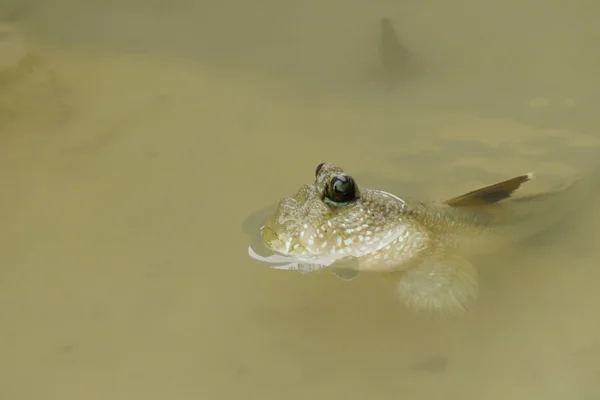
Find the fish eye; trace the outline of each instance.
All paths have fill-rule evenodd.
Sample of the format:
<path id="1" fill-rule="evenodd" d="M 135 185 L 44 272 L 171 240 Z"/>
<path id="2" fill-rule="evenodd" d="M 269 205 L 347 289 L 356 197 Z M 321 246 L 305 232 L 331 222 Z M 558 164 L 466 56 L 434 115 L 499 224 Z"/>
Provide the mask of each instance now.
<path id="1" fill-rule="evenodd" d="M 326 192 L 326 200 L 328 200 L 336 205 L 344 205 L 355 199 L 356 195 L 356 190 L 354 181 L 351 176 L 346 175 L 342 174 L 340 175 L 334 176 L 331 180 Z"/>
<path id="2" fill-rule="evenodd" d="M 321 163 L 316 167 L 315 176 L 318 177 L 320 171 L 325 163 L 326 162 L 323 162 Z"/>

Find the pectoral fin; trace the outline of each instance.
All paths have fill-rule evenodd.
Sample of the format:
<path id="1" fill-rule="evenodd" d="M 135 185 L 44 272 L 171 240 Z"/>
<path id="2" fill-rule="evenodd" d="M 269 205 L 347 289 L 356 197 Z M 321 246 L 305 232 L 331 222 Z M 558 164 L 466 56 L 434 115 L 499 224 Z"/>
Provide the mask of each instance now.
<path id="1" fill-rule="evenodd" d="M 444 202 L 446 204 L 455 207 L 463 207 L 487 205 L 492 204 L 509 197 L 524 183 L 532 179 L 534 174 L 529 173 L 502 182 L 480 188 L 457 197 L 451 199 Z"/>
<path id="2" fill-rule="evenodd" d="M 407 307 L 415 311 L 424 311 L 445 314 L 456 314 L 468 311 L 478 295 L 478 281 L 476 269 L 470 262 L 448 251 L 443 247 L 438 247 L 430 254 L 409 268 L 396 274 L 400 274 L 397 286 L 397 292 L 401 299 Z"/>

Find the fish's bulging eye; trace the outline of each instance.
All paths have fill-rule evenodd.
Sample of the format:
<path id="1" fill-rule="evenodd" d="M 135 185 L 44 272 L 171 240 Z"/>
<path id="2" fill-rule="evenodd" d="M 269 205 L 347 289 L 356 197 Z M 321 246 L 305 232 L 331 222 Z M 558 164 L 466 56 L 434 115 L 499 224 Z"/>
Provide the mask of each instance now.
<path id="1" fill-rule="evenodd" d="M 355 184 L 351 176 L 344 175 L 339 175 L 332 178 L 326 194 L 327 199 L 334 203 L 341 205 L 341 204 L 345 204 L 355 199 L 356 191 Z"/>

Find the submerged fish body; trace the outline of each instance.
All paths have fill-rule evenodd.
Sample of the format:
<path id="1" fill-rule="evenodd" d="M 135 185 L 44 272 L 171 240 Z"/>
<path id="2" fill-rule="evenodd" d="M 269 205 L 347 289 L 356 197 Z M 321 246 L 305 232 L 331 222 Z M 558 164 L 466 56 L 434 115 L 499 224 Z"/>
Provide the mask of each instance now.
<path id="1" fill-rule="evenodd" d="M 557 211 L 567 195 L 582 190 L 582 185 L 572 185 L 564 189 L 536 195 L 512 197 L 513 192 L 533 177 L 529 173 L 497 184 L 484 187 L 444 202 L 426 202 L 399 197 L 383 191 L 361 187 L 337 165 L 324 162 L 317 167 L 315 182 L 301 187 L 294 196 L 282 199 L 275 211 L 261 228 L 262 242 L 275 254 L 269 257 L 260 257 L 250 248 L 250 255 L 266 262 L 287 264 L 273 268 L 296 269 L 306 272 L 328 268 L 342 279 L 352 279 L 358 271 L 378 272 L 396 280 L 398 296 L 412 309 L 440 312 L 454 312 L 467 310 L 477 296 L 478 290 L 477 271 L 469 260 L 472 255 L 489 252 L 543 230 L 561 218 Z"/>

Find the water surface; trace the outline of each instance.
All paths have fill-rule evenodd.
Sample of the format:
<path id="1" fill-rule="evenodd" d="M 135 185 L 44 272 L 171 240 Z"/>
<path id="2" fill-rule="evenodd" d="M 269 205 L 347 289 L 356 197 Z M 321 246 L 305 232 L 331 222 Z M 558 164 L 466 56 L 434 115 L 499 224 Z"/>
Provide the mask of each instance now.
<path id="1" fill-rule="evenodd" d="M 600 222 L 593 211 L 552 233 L 500 256 L 481 267 L 481 298 L 471 315 L 451 321 L 431 320 L 405 311 L 387 282 L 367 275 L 346 283 L 326 273 L 305 276 L 269 270 L 247 258 L 249 238 L 241 229 L 246 217 L 311 181 L 317 164 L 326 160 L 342 165 L 361 182 L 391 191 L 442 199 L 525 172 L 536 171 L 540 177 L 526 186 L 527 192 L 551 187 L 593 167 L 600 147 L 597 117 L 600 57 L 592 51 L 600 34 L 598 6 L 584 2 L 442 2 L 303 2 L 294 6 L 272 1 L 249 2 L 59 1 L 47 5 L 33 1 L 0 7 L 30 55 L 17 67 L 0 69 L 0 177 L 4 190 L 1 198 L 0 311 L 2 322 L 0 397 L 7 400 L 52 399 L 375 399 L 596 399 L 600 394 L 600 335 L 598 273 Z M 373 78 L 372 69 L 376 64 L 379 18 L 392 18 L 404 43 L 416 53 L 425 69 L 418 81 L 389 86 Z"/>

